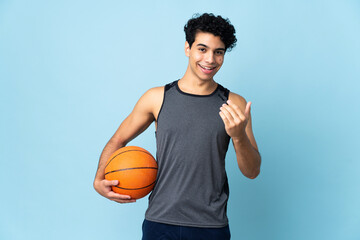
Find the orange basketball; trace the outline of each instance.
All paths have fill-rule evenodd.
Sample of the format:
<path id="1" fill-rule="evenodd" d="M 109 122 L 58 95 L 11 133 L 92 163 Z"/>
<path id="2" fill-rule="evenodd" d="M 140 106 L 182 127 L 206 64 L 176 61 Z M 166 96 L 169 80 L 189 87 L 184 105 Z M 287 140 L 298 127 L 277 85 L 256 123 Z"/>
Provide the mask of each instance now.
<path id="1" fill-rule="evenodd" d="M 157 170 L 157 163 L 152 155 L 146 150 L 142 148 L 134 146 L 128 146 L 119 149 L 111 155 L 107 162 L 105 169 L 105 179 L 110 180 L 119 180 L 119 185 L 111 187 L 113 191 L 120 194 L 129 195 L 136 200 L 147 195 L 153 188 L 156 182 Z"/>

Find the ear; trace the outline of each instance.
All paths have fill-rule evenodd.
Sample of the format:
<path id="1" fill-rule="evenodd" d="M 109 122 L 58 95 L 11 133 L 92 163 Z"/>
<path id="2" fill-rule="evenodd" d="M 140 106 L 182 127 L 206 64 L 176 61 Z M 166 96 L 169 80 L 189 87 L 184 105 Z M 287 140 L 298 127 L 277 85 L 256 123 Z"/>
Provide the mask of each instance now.
<path id="1" fill-rule="evenodd" d="M 190 46 L 188 42 L 186 40 L 185 45 L 185 49 L 184 47 L 185 53 L 185 54 L 188 58 L 190 54 Z"/>

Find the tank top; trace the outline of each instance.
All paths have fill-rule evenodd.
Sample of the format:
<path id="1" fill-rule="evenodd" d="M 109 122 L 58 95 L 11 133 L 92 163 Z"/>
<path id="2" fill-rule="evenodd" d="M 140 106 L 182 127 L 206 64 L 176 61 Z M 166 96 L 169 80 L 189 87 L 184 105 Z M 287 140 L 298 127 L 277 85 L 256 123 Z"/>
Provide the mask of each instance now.
<path id="1" fill-rule="evenodd" d="M 208 95 L 195 95 L 183 92 L 178 85 L 178 81 L 165 85 L 164 97 L 157 121 L 156 137 L 157 147 L 156 157 L 158 164 L 158 171 L 157 180 L 154 189 L 149 197 L 149 205 L 145 215 L 146 220 L 169 224 L 199 227 L 224 227 L 229 223 L 226 212 L 229 190 L 227 177 L 225 169 L 225 158 L 230 139 L 225 130 L 224 124 L 219 114 L 220 106 L 228 100 L 229 91 L 219 84 L 214 92 Z"/>

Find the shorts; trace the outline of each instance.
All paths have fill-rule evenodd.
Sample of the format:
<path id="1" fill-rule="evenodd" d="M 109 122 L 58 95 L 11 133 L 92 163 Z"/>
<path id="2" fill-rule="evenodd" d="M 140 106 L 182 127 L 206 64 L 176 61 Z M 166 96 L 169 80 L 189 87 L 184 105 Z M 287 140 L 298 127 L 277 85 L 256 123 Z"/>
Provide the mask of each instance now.
<path id="1" fill-rule="evenodd" d="M 228 225 L 224 227 L 218 228 L 206 228 L 192 227 L 172 225 L 150 221 L 145 219 L 142 226 L 143 235 L 142 240 L 230 240 L 231 235 L 230 230 Z"/>

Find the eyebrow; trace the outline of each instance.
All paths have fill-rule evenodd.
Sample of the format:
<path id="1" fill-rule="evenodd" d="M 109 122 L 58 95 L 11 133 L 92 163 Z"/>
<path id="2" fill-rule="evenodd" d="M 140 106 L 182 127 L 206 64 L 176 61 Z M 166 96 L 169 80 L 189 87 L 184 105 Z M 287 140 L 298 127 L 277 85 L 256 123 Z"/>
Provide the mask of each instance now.
<path id="1" fill-rule="evenodd" d="M 209 48 L 207 45 L 199 43 L 200 44 L 195 45 L 198 46 L 202 46 L 206 48 Z M 220 50 L 225 51 L 225 48 L 218 48 L 216 49 L 214 50 Z"/>

